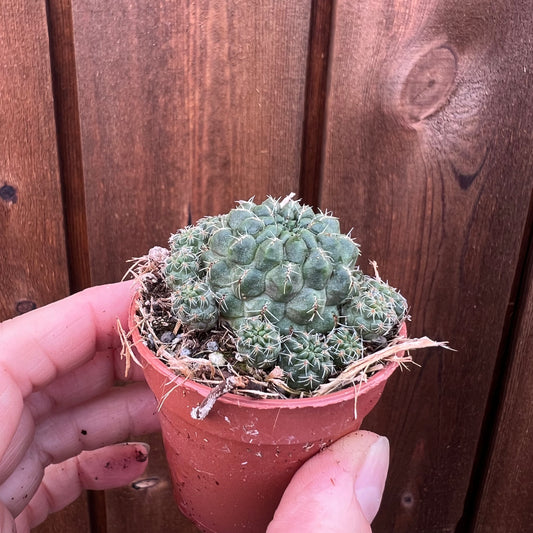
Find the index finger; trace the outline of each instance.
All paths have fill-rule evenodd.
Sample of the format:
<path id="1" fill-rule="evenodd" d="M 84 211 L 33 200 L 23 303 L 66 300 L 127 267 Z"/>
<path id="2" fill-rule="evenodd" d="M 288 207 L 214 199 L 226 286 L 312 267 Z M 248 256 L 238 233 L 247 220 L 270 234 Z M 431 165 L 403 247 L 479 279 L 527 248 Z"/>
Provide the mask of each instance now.
<path id="1" fill-rule="evenodd" d="M 94 356 L 97 351 L 114 350 L 120 348 L 120 340 L 117 328 L 117 320 L 126 325 L 129 305 L 134 292 L 134 282 L 123 282 L 91 288 L 16 318 L 0 323 L 0 366 L 18 386 L 24 398 L 32 392 L 45 386 L 61 375 L 81 365 Z"/>

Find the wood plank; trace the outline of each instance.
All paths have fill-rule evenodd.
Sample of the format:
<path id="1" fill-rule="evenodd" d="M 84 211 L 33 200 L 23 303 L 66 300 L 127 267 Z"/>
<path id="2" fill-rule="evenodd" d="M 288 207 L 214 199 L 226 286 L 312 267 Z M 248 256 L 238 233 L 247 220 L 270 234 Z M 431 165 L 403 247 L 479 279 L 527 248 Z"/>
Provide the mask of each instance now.
<path id="1" fill-rule="evenodd" d="M 306 94 L 305 100 L 306 104 L 303 131 L 302 161 L 300 177 L 300 191 L 302 200 L 307 204 L 315 207 L 318 205 L 321 186 L 320 182 L 322 174 L 322 149 L 324 141 L 325 112 L 327 93 L 329 54 L 332 32 L 333 0 L 313 0 L 312 5 L 309 44 L 309 51 L 307 65 Z"/>
<path id="2" fill-rule="evenodd" d="M 68 293 L 68 285 L 63 224 L 62 202 L 57 157 L 53 102 L 51 87 L 46 19 L 44 4 L 27 4 L 12 0 L 6 0 L 0 9 L 0 62 L 3 74 L 0 78 L 0 195 L 0 249 L 2 253 L 2 289 L 0 293 L 0 319 L 5 319 L 38 306 L 44 305 Z"/>
<path id="3" fill-rule="evenodd" d="M 81 131 L 82 158 L 87 208 L 91 278 L 95 284 L 121 279 L 131 257 L 142 255 L 153 245 L 165 245 L 171 232 L 197 218 L 231 209 L 235 200 L 298 192 L 301 160 L 306 71 L 311 5 L 309 0 L 292 3 L 268 2 L 160 2 L 157 6 L 120 0 L 113 3 L 97 0 L 90 3 L 72 1 Z M 161 447 L 156 445 L 151 454 L 151 472 L 162 481 L 141 491 L 128 488 L 105 493 L 109 532 L 124 531 L 124 524 L 129 523 L 138 531 L 167 532 L 173 526 L 184 531 L 194 531 L 177 511 L 172 498 Z M 150 501 L 150 511 L 141 504 Z"/>
<path id="4" fill-rule="evenodd" d="M 63 189 L 65 225 L 71 292 L 76 292 L 91 286 L 85 199 L 85 188 L 82 164 L 81 146 L 76 74 L 76 65 L 74 47 L 71 0 L 48 0 L 48 22 L 50 41 L 50 49 L 59 159 Z"/>
<path id="5" fill-rule="evenodd" d="M 0 172 L 0 237 L 2 289 L 0 293 L 0 321 L 66 296 L 69 292 L 69 285 L 64 228 L 63 208 L 57 150 L 46 12 L 44 2 L 26 2 L 4 0 L 0 8 L 0 63 L 3 69 L 0 81 L 0 157 L 2 164 Z M 85 498 L 80 498 L 63 512 L 50 517 L 44 524 L 35 530 L 41 533 L 56 531 L 89 531 L 89 519 Z"/>
<path id="6" fill-rule="evenodd" d="M 530 436 L 533 431 L 533 366 L 531 358 L 533 351 L 533 248 L 530 242 L 529 253 L 529 260 L 517 300 L 517 317 L 513 343 L 506 355 L 505 382 L 500 401 L 500 406 L 494 429 L 494 438 L 489 457 L 477 510 L 474 516 L 472 532 L 479 533 L 487 531 L 529 531 L 533 518 L 533 453 Z"/>
<path id="7" fill-rule="evenodd" d="M 62 184 L 64 207 L 64 221 L 70 290 L 71 294 L 91 286 L 85 196 L 85 188 L 82 164 L 79 113 L 77 93 L 76 66 L 74 48 L 71 0 L 48 0 L 47 5 L 48 25 L 50 45 L 50 57 L 56 124 L 58 157 Z M 79 504 L 84 506 L 84 514 L 90 514 L 93 533 L 98 531 L 98 522 L 105 522 L 105 516 L 100 518 L 99 508 L 105 511 L 104 493 L 90 491 L 84 493 Z M 76 528 L 80 526 L 76 504 L 72 504 L 69 508 L 53 519 L 57 523 L 68 523 Z"/>
<path id="8" fill-rule="evenodd" d="M 86 495 L 83 495 L 60 512 L 50 515 L 44 523 L 32 529 L 32 533 L 95 533 L 91 528 Z"/>
<path id="9" fill-rule="evenodd" d="M 415 355 L 422 367 L 393 378 L 377 411 L 369 417 L 367 427 L 389 435 L 392 447 L 391 471 L 381 511 L 374 524 L 374 532 L 454 532 L 462 513 L 518 261 L 533 182 L 531 151 L 533 122 L 530 66 L 533 58 L 529 40 L 532 18 L 529 2 L 492 2 L 489 11 L 481 1 L 438 1 L 369 2 L 338 0 L 335 11 L 321 205 L 341 216 L 346 230 L 351 227 L 364 252 L 363 266 L 368 258 L 377 259 L 383 277 L 402 289 L 411 304 L 411 333 L 448 341 L 458 352 L 432 351 Z"/>
<path id="10" fill-rule="evenodd" d="M 285 3 L 273 2 L 164 2 L 155 7 L 151 4 L 99 0 L 88 5 L 84 2 L 73 2 L 73 12 L 82 135 L 83 166 L 85 175 L 92 277 L 95 283 L 121 278 L 127 258 L 144 254 L 153 244 L 165 245 L 170 233 L 191 220 L 228 210 L 236 200 L 269 194 L 280 196 L 298 189 L 310 10 L 310 2 Z"/>

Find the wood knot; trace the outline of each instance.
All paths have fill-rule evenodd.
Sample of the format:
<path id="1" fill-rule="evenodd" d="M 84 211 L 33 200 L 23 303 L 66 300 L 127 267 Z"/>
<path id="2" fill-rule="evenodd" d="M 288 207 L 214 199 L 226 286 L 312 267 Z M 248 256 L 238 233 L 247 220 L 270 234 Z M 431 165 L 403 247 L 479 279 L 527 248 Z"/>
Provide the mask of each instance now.
<path id="1" fill-rule="evenodd" d="M 414 507 L 415 503 L 415 497 L 412 492 L 408 491 L 405 491 L 401 496 L 401 505 L 406 509 L 411 509 Z"/>
<path id="2" fill-rule="evenodd" d="M 12 204 L 17 203 L 18 198 L 17 194 L 17 190 L 13 186 L 6 184 L 0 187 L 0 199 L 7 203 Z"/>
<path id="3" fill-rule="evenodd" d="M 19 315 L 24 314 L 33 310 L 37 308 L 37 306 L 35 302 L 30 300 L 21 300 L 16 303 L 15 309 L 16 307 L 16 313 Z"/>
<path id="4" fill-rule="evenodd" d="M 401 69 L 407 74 L 396 79 L 401 83 L 396 88 L 396 106 L 401 118 L 411 124 L 419 122 L 438 111 L 441 107 L 445 105 L 455 85 L 457 69 L 457 57 L 450 47 L 445 45 L 434 46 L 418 55 L 407 68 Z"/>

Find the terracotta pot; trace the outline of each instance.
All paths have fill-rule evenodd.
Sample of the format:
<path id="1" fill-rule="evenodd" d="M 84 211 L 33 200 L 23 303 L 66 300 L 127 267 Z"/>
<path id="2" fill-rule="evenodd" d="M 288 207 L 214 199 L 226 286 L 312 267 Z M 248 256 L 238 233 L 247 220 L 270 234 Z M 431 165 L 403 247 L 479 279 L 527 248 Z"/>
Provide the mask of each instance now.
<path id="1" fill-rule="evenodd" d="M 387 380 L 399 365 L 391 363 L 362 385 L 316 398 L 276 400 L 254 399 L 229 393 L 218 399 L 205 420 L 194 420 L 190 415 L 192 409 L 200 404 L 210 391 L 209 387 L 178 377 L 144 345 L 135 323 L 135 299 L 130 310 L 130 326 L 134 346 L 142 364 L 147 382 L 160 403 L 160 417 L 166 454 L 172 477 L 175 497 L 182 512 L 202 530 L 209 533 L 264 532 L 270 521 L 285 489 L 296 470 L 309 458 L 323 448 L 341 437 L 359 428 L 364 418 L 379 400 Z M 357 393 L 357 398 L 355 418 L 355 397 Z"/>

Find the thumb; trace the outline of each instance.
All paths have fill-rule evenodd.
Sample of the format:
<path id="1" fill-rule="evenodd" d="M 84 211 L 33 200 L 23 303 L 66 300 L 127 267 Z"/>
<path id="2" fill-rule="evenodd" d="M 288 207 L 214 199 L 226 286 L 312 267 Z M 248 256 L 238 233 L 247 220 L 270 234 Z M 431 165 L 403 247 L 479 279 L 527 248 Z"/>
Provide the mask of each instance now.
<path id="1" fill-rule="evenodd" d="M 374 518 L 378 511 L 386 479 L 389 461 L 389 444 L 386 438 L 367 431 L 357 431 L 340 439 L 305 463 L 296 473 L 285 491 L 274 517 L 268 528 L 267 533 L 301 532 L 318 531 L 332 533 L 371 533 L 370 523 Z"/>

